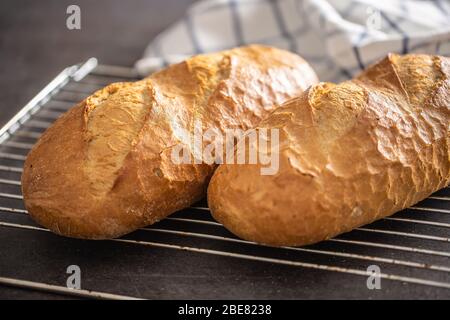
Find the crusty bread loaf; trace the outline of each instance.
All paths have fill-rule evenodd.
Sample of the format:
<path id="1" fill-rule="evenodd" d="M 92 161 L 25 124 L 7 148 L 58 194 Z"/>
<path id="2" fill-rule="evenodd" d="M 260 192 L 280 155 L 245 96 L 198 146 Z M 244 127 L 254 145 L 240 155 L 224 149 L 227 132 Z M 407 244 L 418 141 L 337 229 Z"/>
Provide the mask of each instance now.
<path id="1" fill-rule="evenodd" d="M 143 226 L 151 224 L 180 209 L 184 208 L 205 196 L 207 183 L 216 165 L 198 164 L 175 164 L 171 158 L 171 148 L 181 142 L 180 131 L 192 132 L 195 121 L 200 121 L 205 128 L 237 128 L 246 129 L 254 126 L 279 104 L 300 93 L 317 81 L 316 75 L 306 62 L 298 56 L 282 50 L 261 46 L 249 46 L 213 54 L 196 56 L 182 63 L 171 66 L 141 81 L 133 83 L 118 83 L 110 85 L 87 98 L 60 118 L 45 132 L 27 157 L 22 178 L 22 185 L 25 204 L 31 216 L 40 224 L 59 234 L 77 238 L 100 239 L 117 237 Z"/>
<path id="2" fill-rule="evenodd" d="M 208 201 L 214 217 L 232 232 L 244 239 L 276 246 L 289 245 L 306 245 L 330 238 L 399 211 L 420 201 L 450 183 L 449 136 L 450 106 L 450 58 L 424 55 L 410 55 L 402 56 L 391 54 L 385 59 L 371 67 L 353 80 L 339 84 L 321 83 L 311 88 L 301 96 L 286 103 L 284 107 L 279 108 L 260 124 L 257 128 L 280 128 L 279 171 L 274 175 L 261 175 L 260 165 L 222 165 L 215 171 L 208 189 Z"/>

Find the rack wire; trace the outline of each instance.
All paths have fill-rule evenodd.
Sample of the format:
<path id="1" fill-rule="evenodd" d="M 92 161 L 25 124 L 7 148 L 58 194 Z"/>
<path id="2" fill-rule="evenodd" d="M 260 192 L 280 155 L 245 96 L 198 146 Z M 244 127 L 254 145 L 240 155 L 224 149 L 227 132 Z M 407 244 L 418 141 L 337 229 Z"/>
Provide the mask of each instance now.
<path id="1" fill-rule="evenodd" d="M 424 292 L 438 298 L 450 298 L 450 191 L 448 186 L 418 204 L 395 215 L 314 246 L 273 248 L 238 239 L 211 218 L 207 204 L 203 201 L 158 223 L 121 238 L 107 241 L 112 248 L 126 244 L 145 247 L 149 250 L 157 248 L 167 251 L 180 251 L 186 254 L 204 256 L 203 262 L 207 267 L 211 257 L 220 257 L 224 259 L 233 259 L 243 265 L 257 263 L 277 268 L 288 277 L 291 271 L 301 269 L 301 277 L 314 278 L 326 274 L 329 284 L 316 286 L 314 296 L 328 297 L 329 286 L 343 274 L 350 276 L 357 286 L 360 299 L 374 296 L 369 289 L 360 290 L 369 275 L 366 268 L 371 265 L 378 265 L 381 271 L 379 275 L 383 282 L 384 292 L 397 292 L 400 298 L 406 291 L 408 297 L 420 297 Z M 5 230 L 19 230 L 31 233 L 47 233 L 52 241 L 59 241 L 59 237 L 51 234 L 46 229 L 35 224 L 28 216 L 23 204 L 20 186 L 20 176 L 26 155 L 44 130 L 56 119 L 75 104 L 96 90 L 112 82 L 137 80 L 138 76 L 133 69 L 115 66 L 99 65 L 94 57 L 82 64 L 66 68 L 4 126 L 0 131 L 0 234 Z M 13 266 L 0 268 L 0 285 L 16 287 L 31 291 L 44 291 L 66 296 L 114 299 L 148 298 L 145 291 L 139 291 L 137 296 L 128 295 L 126 290 L 115 292 L 104 292 L 95 288 L 79 290 L 68 289 L 63 282 L 44 283 L 30 275 L 25 279 L 16 277 Z"/>

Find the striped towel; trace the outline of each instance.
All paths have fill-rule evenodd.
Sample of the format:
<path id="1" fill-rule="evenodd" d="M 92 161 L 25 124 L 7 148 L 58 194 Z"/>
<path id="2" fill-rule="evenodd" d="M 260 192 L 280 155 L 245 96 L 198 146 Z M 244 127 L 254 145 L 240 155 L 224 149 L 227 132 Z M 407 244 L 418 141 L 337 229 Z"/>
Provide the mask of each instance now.
<path id="1" fill-rule="evenodd" d="M 296 52 L 305 58 L 314 68 L 322 81 L 340 81 L 350 78 L 370 64 L 378 60 L 390 52 L 404 53 L 413 52 L 445 55 L 450 56 L 450 0 L 391 0 L 387 1 L 373 0 L 208 0 L 195 3 L 186 13 L 183 18 L 156 37 L 147 48 L 142 59 L 136 62 L 136 67 L 141 76 L 169 64 L 180 61 L 191 55 L 222 50 L 242 45 L 254 43 L 265 44 Z"/>

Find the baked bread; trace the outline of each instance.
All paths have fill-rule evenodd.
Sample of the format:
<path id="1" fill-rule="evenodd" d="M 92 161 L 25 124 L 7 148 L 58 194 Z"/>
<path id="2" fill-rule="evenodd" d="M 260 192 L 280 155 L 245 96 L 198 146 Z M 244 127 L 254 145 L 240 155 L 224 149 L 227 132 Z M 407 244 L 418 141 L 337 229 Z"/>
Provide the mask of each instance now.
<path id="1" fill-rule="evenodd" d="M 260 123 L 257 130 L 279 128 L 279 169 L 275 175 L 261 175 L 261 165 L 222 165 L 215 171 L 208 189 L 208 202 L 214 217 L 233 233 L 244 239 L 275 246 L 306 245 L 330 238 L 381 218 L 413 205 L 450 183 L 449 137 L 450 105 L 450 58 L 424 55 L 409 55 L 401 56 L 392 54 L 380 62 L 370 67 L 355 79 L 340 84 L 322 83 L 312 87 L 299 97 L 288 102 Z"/>
<path id="2" fill-rule="evenodd" d="M 235 128 L 247 129 L 253 127 L 279 104 L 300 93 L 317 81 L 316 75 L 307 63 L 297 55 L 278 49 L 255 45 L 212 54 L 197 56 L 163 70 L 141 81 L 130 83 L 116 83 L 96 92 L 66 113 L 45 132 L 27 157 L 22 178 L 22 189 L 26 207 L 32 218 L 42 225 L 59 234 L 76 238 L 97 239 L 114 238 L 155 222 L 178 210 L 185 208 L 205 195 L 208 181 L 215 168 L 216 164 L 177 164 L 172 161 L 171 154 L 173 148 L 186 139 L 179 132 L 192 132 L 196 121 L 201 122 L 203 127 L 216 129 Z"/>

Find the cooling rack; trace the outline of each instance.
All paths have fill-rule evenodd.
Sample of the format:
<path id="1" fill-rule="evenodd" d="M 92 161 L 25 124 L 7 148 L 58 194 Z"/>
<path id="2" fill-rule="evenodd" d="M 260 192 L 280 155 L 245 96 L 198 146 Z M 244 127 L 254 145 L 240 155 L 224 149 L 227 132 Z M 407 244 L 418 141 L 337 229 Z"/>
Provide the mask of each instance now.
<path id="1" fill-rule="evenodd" d="M 142 298 L 159 299 L 276 299 L 350 298 L 367 299 L 392 298 L 427 298 L 450 299 L 450 189 L 445 188 L 418 204 L 394 215 L 335 238 L 312 246 L 275 248 L 263 246 L 238 239 L 211 218 L 207 204 L 203 201 L 156 224 L 139 230 L 122 238 L 106 241 L 85 241 L 60 237 L 37 225 L 29 218 L 23 204 L 20 185 L 20 177 L 25 156 L 44 130 L 63 113 L 94 91 L 112 82 L 137 80 L 138 76 L 133 69 L 99 64 L 94 57 L 84 63 L 66 68 L 0 130 L 0 296 L 22 298 L 91 298 L 124 299 Z M 68 289 L 66 267 L 73 264 L 78 265 L 82 273 L 82 290 Z M 367 284 L 370 274 L 367 269 L 375 264 L 379 269 L 381 289 L 369 289 Z"/>

